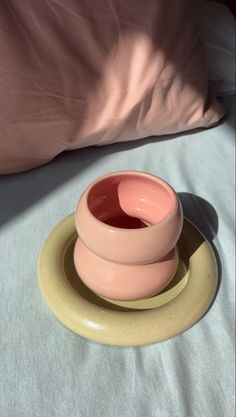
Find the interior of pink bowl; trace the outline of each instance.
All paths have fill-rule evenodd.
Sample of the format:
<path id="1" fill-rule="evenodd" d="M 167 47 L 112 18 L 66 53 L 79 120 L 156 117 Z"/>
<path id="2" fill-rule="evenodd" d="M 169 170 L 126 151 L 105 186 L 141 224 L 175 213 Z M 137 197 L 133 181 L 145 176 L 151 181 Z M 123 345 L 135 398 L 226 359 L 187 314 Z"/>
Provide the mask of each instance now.
<path id="1" fill-rule="evenodd" d="M 107 177 L 102 179 L 91 188 L 88 195 L 88 208 L 93 215 L 102 222 L 115 227 L 128 229 L 141 228 L 156 224 L 164 220 L 176 204 L 176 197 L 174 192 L 169 186 L 158 179 L 153 178 L 139 174 L 118 174 L 114 176 Z"/>

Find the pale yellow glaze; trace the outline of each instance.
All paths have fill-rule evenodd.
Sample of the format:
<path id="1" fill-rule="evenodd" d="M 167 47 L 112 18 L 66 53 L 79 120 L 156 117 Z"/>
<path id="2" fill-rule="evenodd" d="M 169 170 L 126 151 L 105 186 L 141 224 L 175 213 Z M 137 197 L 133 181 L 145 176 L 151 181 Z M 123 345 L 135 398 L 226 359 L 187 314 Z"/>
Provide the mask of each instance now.
<path id="1" fill-rule="evenodd" d="M 136 301 L 114 301 L 105 299 L 95 294 L 84 285 L 77 275 L 73 263 L 73 251 L 76 238 L 76 231 L 73 213 L 60 223 L 51 233 L 45 243 L 39 256 L 38 269 L 39 282 L 42 293 L 50 309 L 61 322 L 71 330 L 82 336 L 105 344 L 125 346 L 135 346 L 156 343 L 174 336 L 186 330 L 199 320 L 206 311 L 211 303 L 215 294 L 217 283 L 217 267 L 214 254 L 210 245 L 196 228 L 185 219 L 183 230 L 178 244 L 179 248 L 181 261 L 176 275 L 167 288 L 161 293 L 148 299 Z"/>

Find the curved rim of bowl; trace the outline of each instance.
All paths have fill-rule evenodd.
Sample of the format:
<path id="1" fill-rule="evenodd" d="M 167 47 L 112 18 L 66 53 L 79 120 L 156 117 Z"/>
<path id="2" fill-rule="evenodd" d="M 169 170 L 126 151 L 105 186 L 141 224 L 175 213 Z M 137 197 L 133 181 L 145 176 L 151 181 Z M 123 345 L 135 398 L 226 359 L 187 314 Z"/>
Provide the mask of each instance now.
<path id="1" fill-rule="evenodd" d="M 87 210 L 87 214 L 90 219 L 96 224 L 101 227 L 107 228 L 109 231 L 119 233 L 145 233 L 147 229 L 152 230 L 159 229 L 160 226 L 168 222 L 177 212 L 179 208 L 180 212 L 181 224 L 180 230 L 182 229 L 183 223 L 183 214 L 182 205 L 179 198 L 177 193 L 171 185 L 160 177 L 147 173 L 143 171 L 133 170 L 122 170 L 108 173 L 100 177 L 92 182 L 84 191 L 81 195 L 76 207 L 75 215 L 76 223 L 77 225 L 77 213 L 80 202 L 82 198 L 85 200 Z M 171 202 L 174 203 L 173 205 L 163 219 L 151 225 L 147 225 L 146 227 L 142 228 L 132 228 L 132 229 L 116 227 L 105 223 L 100 220 L 92 214 L 88 206 L 87 198 L 92 188 L 100 182 L 108 178 L 118 176 L 122 176 L 128 175 L 132 176 L 137 175 L 144 178 L 148 178 L 162 185 L 168 192 L 171 198 Z"/>

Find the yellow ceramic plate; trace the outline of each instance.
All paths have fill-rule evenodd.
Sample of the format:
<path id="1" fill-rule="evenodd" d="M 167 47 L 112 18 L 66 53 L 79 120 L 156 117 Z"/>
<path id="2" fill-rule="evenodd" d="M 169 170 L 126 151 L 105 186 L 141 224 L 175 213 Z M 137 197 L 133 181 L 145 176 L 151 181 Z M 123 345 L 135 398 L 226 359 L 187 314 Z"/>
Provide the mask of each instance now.
<path id="1" fill-rule="evenodd" d="M 198 230 L 189 221 L 185 220 L 183 229 L 179 243 L 180 259 L 180 264 L 176 275 L 168 287 L 159 294 L 148 299 L 128 302 L 114 301 L 103 298 L 95 294 L 84 285 L 76 273 L 73 263 L 73 250 L 76 239 L 76 232 L 73 213 L 55 227 L 44 244 L 39 257 L 38 268 L 39 283 L 43 295 L 50 309 L 61 322 L 71 330 L 82 336 L 105 344 L 125 346 L 135 346 L 156 343 L 174 336 L 186 330 L 199 320 L 212 302 L 217 287 L 217 268 L 214 254 L 210 245 Z"/>

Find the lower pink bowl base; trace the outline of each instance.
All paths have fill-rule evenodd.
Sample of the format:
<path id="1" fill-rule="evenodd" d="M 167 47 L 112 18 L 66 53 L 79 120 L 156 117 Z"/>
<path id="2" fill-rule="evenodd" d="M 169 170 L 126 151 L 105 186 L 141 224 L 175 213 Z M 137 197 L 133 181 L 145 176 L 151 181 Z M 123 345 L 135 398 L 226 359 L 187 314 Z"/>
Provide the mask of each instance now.
<path id="1" fill-rule="evenodd" d="M 107 260 L 97 255 L 88 249 L 78 237 L 75 247 L 74 254 L 74 263 L 78 274 L 83 282 L 92 290 L 96 293 L 101 295 L 107 298 L 121 300 L 136 300 L 149 297 L 159 292 L 168 285 L 175 274 L 177 269 L 179 260 L 177 246 L 173 250 L 158 262 L 142 265 L 128 265 L 115 263 Z"/>

